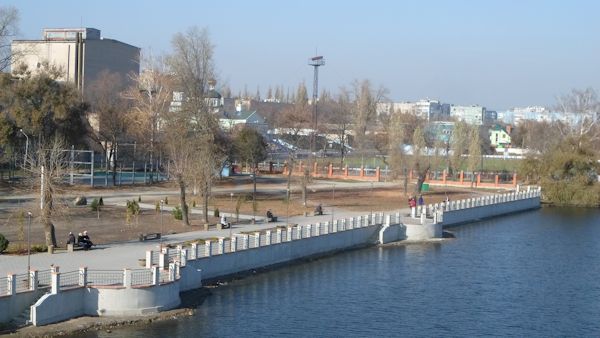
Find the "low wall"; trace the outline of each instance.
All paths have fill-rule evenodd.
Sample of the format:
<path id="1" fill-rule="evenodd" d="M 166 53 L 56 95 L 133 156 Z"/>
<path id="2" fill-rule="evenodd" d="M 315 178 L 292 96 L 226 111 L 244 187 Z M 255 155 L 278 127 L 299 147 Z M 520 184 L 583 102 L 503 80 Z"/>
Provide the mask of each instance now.
<path id="1" fill-rule="evenodd" d="M 188 266 L 202 270 L 202 279 L 212 279 L 224 276 L 247 271 L 258 268 L 265 267 L 304 258 L 371 244 L 376 242 L 380 225 L 371 225 L 365 227 L 296 240 L 268 245 L 224 254 L 201 258 L 194 261 L 189 261 Z"/>
<path id="2" fill-rule="evenodd" d="M 109 289 L 111 288 L 87 288 L 86 291 L 84 301 L 86 305 L 85 310 L 85 314 L 91 315 L 110 316 L 134 316 L 154 313 L 175 308 L 180 305 L 180 282 L 176 281 L 160 285 L 143 287 L 121 288 Z"/>
<path id="3" fill-rule="evenodd" d="M 494 217 L 522 211 L 540 208 L 540 198 L 538 195 L 533 197 L 509 201 L 497 202 L 493 204 L 475 206 L 457 210 L 445 211 L 443 215 L 443 227 L 450 227 L 482 219 Z"/>
<path id="4" fill-rule="evenodd" d="M 427 240 L 435 238 L 442 238 L 442 223 L 427 222 L 423 224 L 415 224 L 405 223 L 406 231 L 406 239 L 412 241 L 420 241 Z"/>
<path id="5" fill-rule="evenodd" d="M 86 287 L 78 287 L 69 290 L 65 290 L 59 293 L 48 293 L 43 296 L 32 306 L 31 317 L 32 323 L 37 326 L 49 324 L 81 316 L 85 314 L 84 299 L 86 291 Z"/>

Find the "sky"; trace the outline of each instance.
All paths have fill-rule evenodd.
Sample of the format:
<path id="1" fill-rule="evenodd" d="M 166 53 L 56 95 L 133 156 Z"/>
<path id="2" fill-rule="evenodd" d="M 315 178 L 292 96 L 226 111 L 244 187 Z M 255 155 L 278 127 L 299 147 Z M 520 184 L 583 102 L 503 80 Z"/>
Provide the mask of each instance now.
<path id="1" fill-rule="evenodd" d="M 3 0 L 0 5 L 13 5 L 20 11 L 20 39 L 40 39 L 42 28 L 71 27 L 91 27 L 100 29 L 103 37 L 119 40 L 141 48 L 143 53 L 156 55 L 168 53 L 172 36 L 193 26 L 207 27 L 214 46 L 219 85 L 227 84 L 235 94 L 247 86 L 249 93 L 255 93 L 258 86 L 263 97 L 270 86 L 282 85 L 294 90 L 303 80 L 312 94 L 313 70 L 307 63 L 311 56 L 324 55 L 327 64 L 319 69 L 319 88 L 335 93 L 341 87 L 350 88 L 354 80 L 368 79 L 376 87 L 382 86 L 388 90 L 388 99 L 395 101 L 411 101 L 427 98 L 458 105 L 478 104 L 491 109 L 502 110 L 517 106 L 538 105 L 553 106 L 557 96 L 566 94 L 573 88 L 600 88 L 600 1 L 468 0 L 372 1 L 334 0 L 271 1 L 267 0 L 192 1 L 174 0 L 166 1 L 134 0 L 68 1 Z"/>

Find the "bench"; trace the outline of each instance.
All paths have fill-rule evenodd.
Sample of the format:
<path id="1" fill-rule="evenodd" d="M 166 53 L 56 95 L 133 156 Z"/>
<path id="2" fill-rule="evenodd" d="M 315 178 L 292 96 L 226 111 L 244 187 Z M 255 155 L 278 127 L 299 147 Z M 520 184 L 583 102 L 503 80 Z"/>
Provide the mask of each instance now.
<path id="1" fill-rule="evenodd" d="M 146 234 L 140 234 L 139 237 L 139 241 L 141 242 L 149 240 L 153 240 L 160 239 L 161 237 L 161 233 L 150 233 Z"/>
<path id="2" fill-rule="evenodd" d="M 70 243 L 72 244 L 67 244 L 67 251 L 69 252 L 73 252 L 78 250 L 82 250 L 84 249 L 83 247 L 78 245 L 79 244 L 74 244 Z"/>
<path id="3" fill-rule="evenodd" d="M 278 221 L 278 217 L 277 216 L 273 216 L 269 218 L 266 218 L 266 221 L 267 223 L 272 222 L 276 222 Z"/>

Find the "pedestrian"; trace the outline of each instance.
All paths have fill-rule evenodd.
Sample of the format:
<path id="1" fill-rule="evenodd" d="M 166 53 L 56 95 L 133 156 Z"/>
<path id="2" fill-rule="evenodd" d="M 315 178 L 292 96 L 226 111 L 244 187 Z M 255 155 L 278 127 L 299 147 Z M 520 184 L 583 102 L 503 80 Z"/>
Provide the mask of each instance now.
<path id="1" fill-rule="evenodd" d="M 417 205 L 416 198 L 414 196 L 410 196 L 412 197 L 409 200 L 409 205 L 411 209 L 411 217 L 414 218 L 416 217 L 416 203 Z"/>
<path id="2" fill-rule="evenodd" d="M 422 195 L 419 195 L 418 201 L 418 205 L 421 206 L 425 205 L 424 204 L 424 200 Z"/>

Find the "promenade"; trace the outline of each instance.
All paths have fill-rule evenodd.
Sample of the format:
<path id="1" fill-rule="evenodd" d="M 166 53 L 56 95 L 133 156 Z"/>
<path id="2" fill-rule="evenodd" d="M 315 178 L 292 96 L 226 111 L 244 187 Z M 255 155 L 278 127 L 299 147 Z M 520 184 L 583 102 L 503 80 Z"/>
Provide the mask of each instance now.
<path id="1" fill-rule="evenodd" d="M 144 242 L 134 241 L 109 243 L 95 246 L 92 250 L 86 251 L 80 250 L 73 252 L 62 250 L 57 251 L 53 254 L 43 253 L 36 253 L 31 255 L 31 269 L 40 270 L 47 270 L 52 265 L 60 267 L 61 271 L 72 271 L 82 267 L 97 270 L 113 270 L 127 268 L 133 269 L 142 268 L 138 263 L 138 259 L 144 258 L 147 250 L 158 251 L 161 243 L 158 239 Z M 271 228 L 288 223 L 302 225 L 330 221 L 332 217 L 332 210 L 325 205 L 324 210 L 325 214 L 321 216 L 295 216 L 286 221 L 284 216 L 278 215 L 278 222 L 265 223 L 262 213 L 257 219 L 257 224 L 232 225 L 231 229 L 216 230 L 212 229 L 207 231 L 201 230 L 175 234 L 163 235 L 162 244 L 177 243 L 205 238 L 228 237 L 236 233 L 260 230 Z M 146 189 L 139 191 L 133 189 L 130 191 L 102 192 L 106 204 L 119 205 L 125 205 L 126 200 L 140 195 L 145 196 L 163 196 L 168 193 L 173 193 L 177 191 L 154 191 Z M 0 276 L 5 276 L 9 273 L 25 273 L 27 269 L 27 255 L 18 256 L 14 255 L 0 255 Z M 335 182 L 336 189 L 371 189 L 371 183 L 364 182 Z M 370 211 L 348 211 L 337 208 L 333 210 L 335 219 L 348 218 L 363 215 Z M 321 181 L 316 181 L 308 188 L 312 190 L 331 189 L 333 182 Z M 242 192 L 247 190 L 238 187 L 214 189 L 216 193 Z M 271 187 L 259 190 L 262 192 L 285 192 L 285 188 Z M 21 196 L 3 196 L 0 200 L 5 200 L 19 198 L 33 198 L 32 194 Z M 376 188 L 393 186 L 393 183 L 378 182 L 374 183 Z M 148 209 L 154 209 L 154 205 L 141 203 L 140 207 Z M 240 219 L 251 219 L 252 215 L 240 215 Z M 165 206 L 165 212 L 170 212 L 171 207 Z M 232 219 L 231 215 L 225 211 L 225 215 Z M 197 209 L 193 213 L 201 213 Z M 94 191 L 89 195 L 93 197 Z"/>

